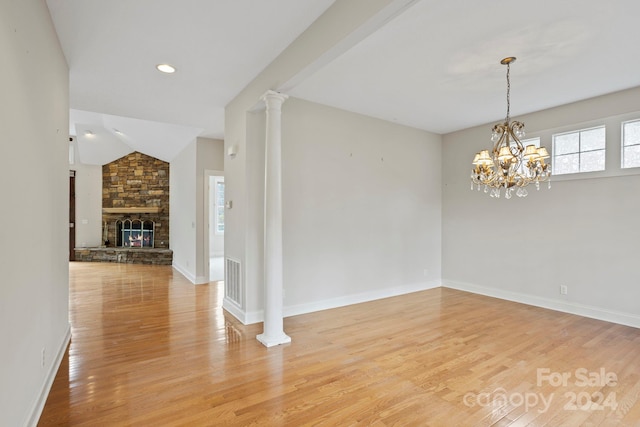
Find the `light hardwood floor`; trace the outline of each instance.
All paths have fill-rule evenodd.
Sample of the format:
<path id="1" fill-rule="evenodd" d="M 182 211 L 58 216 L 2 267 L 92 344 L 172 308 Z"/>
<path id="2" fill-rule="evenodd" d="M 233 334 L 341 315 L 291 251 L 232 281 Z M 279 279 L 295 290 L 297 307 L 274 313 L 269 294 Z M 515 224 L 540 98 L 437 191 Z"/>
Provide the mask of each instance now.
<path id="1" fill-rule="evenodd" d="M 285 319 L 285 329 L 293 343 L 268 349 L 255 340 L 262 324 L 243 326 L 221 309 L 223 288 L 218 282 L 195 287 L 170 267 L 117 264 L 70 263 L 70 309 L 72 341 L 54 383 L 39 425 L 108 426 L 246 426 L 364 425 L 379 426 L 635 426 L 640 425 L 640 330 L 633 328 L 447 289 L 438 289 Z M 553 383 L 562 374 L 570 376 L 564 384 Z M 611 375 L 597 381 L 602 370 Z M 594 384 L 582 384 L 588 375 Z"/>

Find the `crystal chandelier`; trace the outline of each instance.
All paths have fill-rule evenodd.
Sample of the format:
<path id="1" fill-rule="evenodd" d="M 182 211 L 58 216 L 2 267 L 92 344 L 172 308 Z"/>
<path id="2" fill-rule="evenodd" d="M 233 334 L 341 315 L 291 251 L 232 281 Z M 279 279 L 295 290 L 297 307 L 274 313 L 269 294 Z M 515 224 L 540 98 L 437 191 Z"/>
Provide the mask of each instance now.
<path id="1" fill-rule="evenodd" d="M 492 150 L 483 150 L 475 154 L 471 176 L 471 190 L 476 186 L 478 191 L 484 186 L 484 193 L 490 192 L 491 197 L 501 198 L 501 189 L 505 189 L 505 198 L 510 199 L 514 190 L 516 195 L 520 197 L 526 197 L 528 192 L 525 187 L 534 182 L 537 190 L 539 190 L 541 182 L 547 182 L 550 189 L 550 166 L 544 162 L 549 156 L 545 147 L 538 148 L 533 145 L 524 146 L 520 140 L 525 135 L 523 123 L 518 121 L 510 121 L 510 64 L 515 61 L 516 57 L 507 57 L 500 62 L 507 67 L 507 112 L 505 122 L 501 124 L 497 124 L 493 127 L 491 140 L 495 143 Z"/>

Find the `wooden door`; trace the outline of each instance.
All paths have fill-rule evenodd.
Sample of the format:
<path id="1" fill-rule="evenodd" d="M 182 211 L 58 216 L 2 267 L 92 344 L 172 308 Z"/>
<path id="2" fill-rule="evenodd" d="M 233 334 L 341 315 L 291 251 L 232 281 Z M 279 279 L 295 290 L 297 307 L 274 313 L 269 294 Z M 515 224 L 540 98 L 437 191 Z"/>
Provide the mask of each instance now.
<path id="1" fill-rule="evenodd" d="M 75 171 L 70 171 L 70 175 L 69 196 L 69 261 L 75 261 L 75 207 Z"/>

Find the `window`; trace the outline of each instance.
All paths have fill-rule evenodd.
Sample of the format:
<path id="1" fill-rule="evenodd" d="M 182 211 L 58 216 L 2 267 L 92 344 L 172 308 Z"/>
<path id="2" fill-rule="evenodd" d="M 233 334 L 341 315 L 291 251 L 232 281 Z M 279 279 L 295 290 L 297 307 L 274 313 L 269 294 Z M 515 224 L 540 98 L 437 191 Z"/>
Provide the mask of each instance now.
<path id="1" fill-rule="evenodd" d="M 622 122 L 622 161 L 621 168 L 627 168 L 640 167 L 640 120 Z"/>
<path id="2" fill-rule="evenodd" d="M 553 174 L 557 175 L 595 171 L 601 171 L 605 169 L 605 126 L 553 135 Z"/>
<path id="3" fill-rule="evenodd" d="M 537 148 L 541 147 L 540 146 L 540 139 L 541 138 L 537 137 L 535 138 L 531 138 L 524 140 L 520 141 L 525 149 L 529 145 L 533 145 Z M 525 171 L 527 162 L 525 159 L 520 166 L 519 170 L 517 171 L 521 174 L 525 174 Z"/>
<path id="4" fill-rule="evenodd" d="M 225 205 L 224 190 L 225 188 L 224 177 L 216 177 L 215 180 L 215 234 L 224 234 L 224 217 Z"/>

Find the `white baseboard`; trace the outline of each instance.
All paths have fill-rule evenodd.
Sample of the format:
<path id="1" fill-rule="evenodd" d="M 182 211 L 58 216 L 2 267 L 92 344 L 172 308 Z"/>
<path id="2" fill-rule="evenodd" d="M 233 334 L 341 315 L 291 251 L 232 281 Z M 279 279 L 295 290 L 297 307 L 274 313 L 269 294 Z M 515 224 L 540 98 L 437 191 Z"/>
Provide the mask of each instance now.
<path id="1" fill-rule="evenodd" d="M 290 306 L 283 307 L 283 316 L 287 317 L 356 304 L 421 291 L 440 287 L 440 281 L 432 281 L 383 289 L 338 297 L 324 300 Z M 259 323 L 264 321 L 264 310 L 248 311 L 244 311 L 232 301 L 225 298 L 223 301 L 223 308 L 245 325 Z"/>
<path id="2" fill-rule="evenodd" d="M 245 312 L 232 302 L 230 301 L 225 304 L 223 300 L 223 308 L 227 311 L 237 319 L 244 325 L 248 325 L 263 322 L 264 320 L 264 311 L 262 310 L 253 311 L 249 312 Z"/>
<path id="3" fill-rule="evenodd" d="M 207 276 L 197 276 L 195 279 L 195 280 L 194 284 L 199 285 L 204 284 L 208 284 L 209 282 L 209 277 Z"/>
<path id="4" fill-rule="evenodd" d="M 640 328 L 640 316 L 634 314 L 616 311 L 575 303 L 547 298 L 468 283 L 446 280 L 441 282 L 435 281 L 379 290 L 334 298 L 297 305 L 283 307 L 283 316 L 287 317 L 350 305 L 435 288 L 440 286 L 539 307 L 601 320 L 633 327 Z M 264 318 L 264 310 L 258 310 L 246 313 L 233 303 L 225 300 L 223 307 L 245 325 L 262 322 Z"/>
<path id="5" fill-rule="evenodd" d="M 197 285 L 204 284 L 209 284 L 209 276 L 196 276 L 187 271 L 186 269 L 181 266 L 177 264 L 173 263 L 172 267 L 185 277 L 188 280 L 193 284 Z"/>
<path id="6" fill-rule="evenodd" d="M 246 322 L 245 324 L 252 324 L 259 323 L 264 321 L 264 310 L 258 310 L 256 311 L 246 312 L 245 318 Z"/>
<path id="7" fill-rule="evenodd" d="M 181 266 L 173 262 L 172 267 L 182 275 L 193 284 L 196 284 L 196 277 Z"/>
<path id="8" fill-rule="evenodd" d="M 614 311 L 596 307 L 564 301 L 535 296 L 516 292 L 493 288 L 472 284 L 447 280 L 443 280 L 442 286 L 448 288 L 455 289 L 492 297 L 539 307 L 601 320 L 633 327 L 640 328 L 640 316 L 628 313 Z"/>
<path id="9" fill-rule="evenodd" d="M 391 288 L 387 288 L 338 297 L 319 301 L 289 306 L 285 306 L 283 310 L 284 317 L 288 317 L 303 314 L 330 309 L 355 304 L 397 296 L 420 291 L 436 288 L 441 286 L 440 281 L 430 281 L 400 286 Z"/>
<path id="10" fill-rule="evenodd" d="M 222 308 L 230 314 L 237 319 L 244 325 L 248 325 L 247 318 L 246 314 L 243 309 L 233 301 L 229 299 L 225 296 L 223 300 Z"/>
<path id="11" fill-rule="evenodd" d="M 70 342 L 71 336 L 71 330 L 70 325 L 68 325 L 64 336 L 57 351 L 55 358 L 51 364 L 44 383 L 43 384 L 39 395 L 30 412 L 30 416 L 26 425 L 30 427 L 36 427 L 37 425 L 43 410 L 49 393 L 67 348 Z"/>

